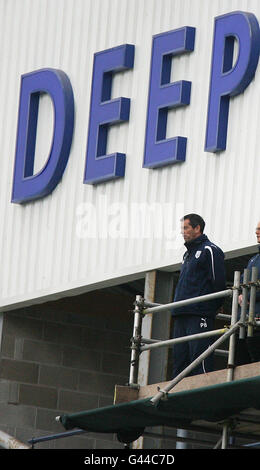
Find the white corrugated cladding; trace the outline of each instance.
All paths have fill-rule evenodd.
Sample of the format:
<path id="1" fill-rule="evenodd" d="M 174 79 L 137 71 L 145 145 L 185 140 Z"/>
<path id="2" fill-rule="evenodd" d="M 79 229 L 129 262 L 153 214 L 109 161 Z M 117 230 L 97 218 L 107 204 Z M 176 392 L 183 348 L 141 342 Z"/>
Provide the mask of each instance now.
<path id="1" fill-rule="evenodd" d="M 260 170 L 259 148 L 260 70 L 259 65 L 254 79 L 244 93 L 231 99 L 229 117 L 227 150 L 218 154 L 204 152 L 214 18 L 221 14 L 237 10 L 253 12 L 260 21 L 260 0 L 5 0 L 0 0 L 0 137 L 1 147 L 0 170 L 0 277 L 0 308 L 7 309 L 19 305 L 66 294 L 80 292 L 132 278 L 147 270 L 179 264 L 183 250 L 182 242 L 176 235 L 179 231 L 178 220 L 183 213 L 196 212 L 205 217 L 207 235 L 227 252 L 255 245 L 254 227 L 260 215 L 259 206 L 260 185 L 258 181 Z M 21 205 L 11 203 L 11 196 L 21 75 L 46 67 L 61 68 L 69 77 L 73 88 L 75 103 L 75 129 L 69 161 L 61 181 L 52 193 L 43 199 Z M 167 136 L 181 135 L 189 137 L 185 163 L 152 170 L 142 168 L 152 40 L 153 35 L 179 28 L 185 26 L 196 27 L 195 52 L 175 58 L 172 70 L 172 80 L 190 80 L 192 84 L 191 103 L 187 108 L 173 110 L 169 113 Z M 135 45 L 135 61 L 133 70 L 116 74 L 113 83 L 113 97 L 125 96 L 131 98 L 130 122 L 112 127 L 109 133 L 108 154 L 116 151 L 126 153 L 126 171 L 123 179 L 92 186 L 83 183 L 89 115 L 93 60 L 93 53 L 127 43 Z M 50 98 L 44 95 L 41 99 L 37 137 L 35 171 L 44 165 L 52 137 L 53 112 Z M 145 217 L 145 213 L 150 215 L 151 227 Z"/>

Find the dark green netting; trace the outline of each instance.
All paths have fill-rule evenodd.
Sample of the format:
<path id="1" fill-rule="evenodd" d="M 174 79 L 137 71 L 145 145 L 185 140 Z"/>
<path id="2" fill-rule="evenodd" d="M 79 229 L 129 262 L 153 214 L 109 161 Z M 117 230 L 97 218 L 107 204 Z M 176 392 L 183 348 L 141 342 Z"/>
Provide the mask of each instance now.
<path id="1" fill-rule="evenodd" d="M 260 376 L 239 380 L 175 393 L 168 393 L 168 400 L 161 400 L 156 406 L 151 403 L 150 398 L 138 400 L 97 409 L 70 414 L 61 415 L 61 421 L 64 427 L 68 430 L 76 427 L 92 432 L 113 433 L 117 433 L 119 440 L 126 442 L 130 442 L 134 440 L 143 433 L 144 427 L 162 425 L 171 426 L 184 426 L 195 420 L 202 420 L 216 422 L 223 420 L 248 408 L 260 409 Z"/>

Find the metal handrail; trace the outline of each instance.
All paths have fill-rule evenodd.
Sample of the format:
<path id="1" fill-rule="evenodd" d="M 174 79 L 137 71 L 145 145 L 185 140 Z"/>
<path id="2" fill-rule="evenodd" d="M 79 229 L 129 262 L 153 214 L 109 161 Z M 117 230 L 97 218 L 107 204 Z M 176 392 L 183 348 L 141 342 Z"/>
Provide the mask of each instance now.
<path id="1" fill-rule="evenodd" d="M 165 311 L 174 308 L 174 309 L 182 307 L 188 305 L 196 303 L 196 304 L 199 303 L 218 298 L 227 297 L 231 297 L 233 293 L 233 289 L 227 289 L 225 290 L 192 298 L 187 299 L 166 304 L 152 304 L 156 306 L 149 306 L 148 308 L 144 308 L 143 310 L 143 314 L 155 313 Z M 144 305 L 146 305 L 146 301 L 144 301 Z M 151 303 L 148 304 L 151 305 Z"/>
<path id="2" fill-rule="evenodd" d="M 180 337 L 172 339 L 166 340 L 157 341 L 157 342 L 143 346 L 140 347 L 140 352 L 157 348 L 171 346 L 175 344 L 207 337 L 215 336 L 224 334 L 228 330 L 227 326 L 226 328 L 208 331 L 205 332 L 192 335 L 188 335 L 184 337 Z"/>

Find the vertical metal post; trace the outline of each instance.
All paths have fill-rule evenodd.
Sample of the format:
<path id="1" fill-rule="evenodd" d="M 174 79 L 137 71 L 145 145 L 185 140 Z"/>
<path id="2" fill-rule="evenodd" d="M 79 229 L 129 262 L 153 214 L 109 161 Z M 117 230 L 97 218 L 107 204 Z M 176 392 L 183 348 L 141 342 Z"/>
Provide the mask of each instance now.
<path id="1" fill-rule="evenodd" d="M 138 375 L 137 381 L 140 386 L 144 386 L 150 384 L 166 381 L 168 348 L 162 348 L 156 351 L 147 350 L 139 354 Z M 157 302 L 160 304 L 171 302 L 173 294 L 174 278 L 172 273 L 164 272 L 154 270 L 146 272 L 145 276 L 144 297 L 144 304 Z M 145 314 L 142 321 L 142 327 L 141 332 L 142 338 L 150 339 L 157 337 L 163 340 L 167 340 L 170 336 L 170 326 L 171 314 L 165 311 L 162 315 L 151 313 Z M 145 437 L 142 436 L 132 444 L 132 448 L 139 449 L 146 448 L 147 443 Z"/>
<path id="2" fill-rule="evenodd" d="M 237 322 L 238 306 L 239 289 L 240 285 L 240 272 L 235 270 L 234 277 L 233 296 L 232 303 L 231 326 L 232 326 Z M 232 381 L 233 379 L 234 368 L 235 348 L 235 340 L 236 340 L 235 336 L 236 333 L 230 336 L 229 344 L 229 348 L 228 363 L 227 367 L 228 367 L 227 381 Z"/>
<path id="3" fill-rule="evenodd" d="M 255 314 L 256 291 L 256 287 L 257 286 L 252 283 L 256 283 L 258 276 L 258 270 L 257 266 L 252 268 L 251 280 L 250 295 L 249 314 L 248 332 L 248 336 L 252 338 L 253 334 L 254 326 L 253 326 Z"/>
<path id="4" fill-rule="evenodd" d="M 248 301 L 248 287 L 250 272 L 248 269 L 244 269 L 243 279 L 242 294 L 241 316 L 241 318 L 240 316 L 241 322 L 245 323 L 247 311 Z M 240 329 L 239 333 L 239 337 L 240 339 L 244 339 L 246 335 L 246 333 L 245 326 L 241 326 Z"/>
<path id="5" fill-rule="evenodd" d="M 226 423 L 223 425 L 222 438 L 222 444 L 221 448 L 224 449 L 228 448 L 227 447 L 228 439 L 228 433 L 229 425 L 230 424 Z"/>
<path id="6" fill-rule="evenodd" d="M 178 430 L 177 428 L 177 437 L 184 438 L 188 438 L 188 431 L 184 429 L 179 428 Z M 187 449 L 188 447 L 188 446 L 187 442 L 180 441 L 176 441 L 176 449 Z"/>
<path id="7" fill-rule="evenodd" d="M 138 384 L 141 386 L 147 385 L 149 380 L 150 362 L 150 351 L 147 351 L 139 356 L 138 364 L 137 379 Z M 155 300 L 155 291 L 157 275 L 157 270 L 146 272 L 145 278 L 144 297 L 145 301 L 154 302 Z M 152 338 L 153 317 L 153 313 L 144 316 L 141 327 L 141 335 L 146 338 Z M 144 449 L 144 437 L 140 436 L 137 440 L 132 443 L 132 449 Z"/>
<path id="8" fill-rule="evenodd" d="M 149 384 L 150 360 L 151 351 L 145 351 L 140 357 L 138 371 L 138 383 L 142 386 Z M 157 271 L 151 271 L 146 273 L 145 278 L 144 297 L 145 301 L 155 302 L 155 292 L 157 276 Z M 144 316 L 142 323 L 141 335 L 145 338 L 153 338 L 153 325 L 154 317 L 153 312 Z"/>
<path id="9" fill-rule="evenodd" d="M 240 282 L 240 272 L 235 270 L 234 276 L 234 280 L 232 300 L 231 328 L 237 321 L 238 307 L 238 302 Z M 232 381 L 234 376 L 234 370 L 235 350 L 236 332 L 230 336 L 229 343 L 229 349 L 227 371 L 227 382 Z M 227 448 L 228 439 L 229 423 L 227 422 L 223 425 L 222 438 L 222 450 Z"/>
<path id="10" fill-rule="evenodd" d="M 139 295 L 136 296 L 134 315 L 134 320 L 133 335 L 131 341 L 131 360 L 130 364 L 129 383 L 130 386 L 136 386 L 138 377 L 138 365 L 140 350 L 141 332 L 142 320 L 143 312 L 142 314 L 143 306 L 143 298 Z"/>

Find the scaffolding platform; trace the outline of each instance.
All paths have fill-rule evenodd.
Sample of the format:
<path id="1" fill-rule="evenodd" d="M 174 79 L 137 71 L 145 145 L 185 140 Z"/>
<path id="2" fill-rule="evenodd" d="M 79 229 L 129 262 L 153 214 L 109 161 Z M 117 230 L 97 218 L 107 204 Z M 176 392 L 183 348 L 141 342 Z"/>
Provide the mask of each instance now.
<path id="1" fill-rule="evenodd" d="M 71 414 L 64 414 L 58 418 L 66 430 L 78 428 L 91 432 L 116 433 L 120 442 L 128 443 L 132 442 L 142 435 L 147 427 L 156 426 L 163 426 L 188 429 L 196 431 L 221 433 L 223 423 L 232 421 L 232 435 L 260 441 L 260 362 L 236 367 L 233 381 L 226 381 L 227 369 L 185 378 L 177 384 L 173 391 L 155 404 L 151 402 L 151 398 L 156 390 L 166 383 L 142 387 L 138 390 L 128 387 L 116 386 L 115 399 L 115 405 Z"/>

